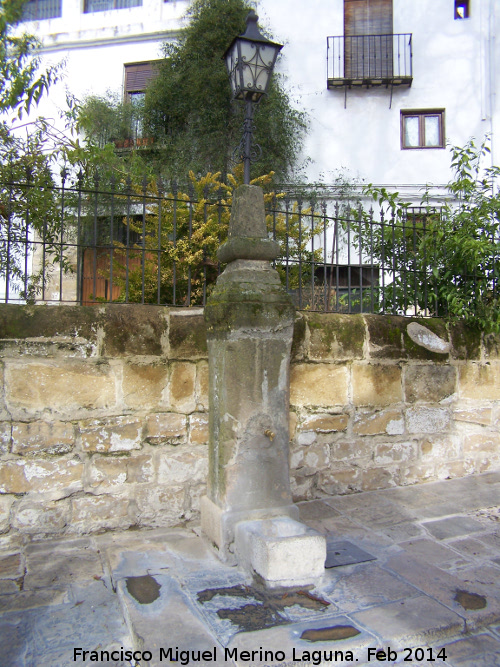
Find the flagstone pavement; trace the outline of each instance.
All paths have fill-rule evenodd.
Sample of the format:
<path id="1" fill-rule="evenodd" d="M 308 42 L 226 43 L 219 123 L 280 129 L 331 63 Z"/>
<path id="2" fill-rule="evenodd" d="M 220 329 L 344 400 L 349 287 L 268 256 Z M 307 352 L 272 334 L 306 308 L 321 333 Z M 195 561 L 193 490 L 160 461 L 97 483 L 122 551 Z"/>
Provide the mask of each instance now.
<path id="1" fill-rule="evenodd" d="M 34 540 L 22 535 L 0 536 L 0 667 L 66 667 L 74 665 L 154 667 L 158 665 L 306 667 L 313 665 L 375 665 L 384 664 L 465 667 L 500 667 L 500 471 L 415 486 L 300 502 L 301 519 L 327 536 L 328 556 L 324 577 L 313 588 L 266 590 L 241 571 L 221 563 L 195 524 L 180 528 L 111 532 L 89 536 Z"/>

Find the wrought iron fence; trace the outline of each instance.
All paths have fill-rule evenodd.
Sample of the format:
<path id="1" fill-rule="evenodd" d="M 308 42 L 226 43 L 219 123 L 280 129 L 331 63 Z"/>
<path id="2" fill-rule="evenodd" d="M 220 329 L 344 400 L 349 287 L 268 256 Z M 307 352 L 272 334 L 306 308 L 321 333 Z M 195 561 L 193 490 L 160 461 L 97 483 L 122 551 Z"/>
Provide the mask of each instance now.
<path id="1" fill-rule="evenodd" d="M 190 183 L 186 188 L 161 182 L 134 184 L 131 180 L 85 183 L 81 177 L 71 184 L 64 181 L 59 187 L 35 187 L 30 182 L 0 184 L 0 301 L 6 303 L 70 303 L 88 305 L 112 302 L 186 306 L 203 306 L 223 266 L 217 260 L 217 249 L 226 238 L 230 214 L 231 187 L 221 184 Z M 447 309 L 443 286 L 450 281 L 466 281 L 471 287 L 471 297 L 498 290 L 498 253 L 470 275 L 455 262 L 451 270 L 445 249 L 438 241 L 441 212 L 430 208 L 407 208 L 404 216 L 364 209 L 359 202 L 335 201 L 312 192 L 295 197 L 288 193 L 267 193 L 265 197 L 268 234 L 280 243 L 281 252 L 273 264 L 298 308 L 343 313 L 364 312 L 413 316 L 445 316 Z"/>

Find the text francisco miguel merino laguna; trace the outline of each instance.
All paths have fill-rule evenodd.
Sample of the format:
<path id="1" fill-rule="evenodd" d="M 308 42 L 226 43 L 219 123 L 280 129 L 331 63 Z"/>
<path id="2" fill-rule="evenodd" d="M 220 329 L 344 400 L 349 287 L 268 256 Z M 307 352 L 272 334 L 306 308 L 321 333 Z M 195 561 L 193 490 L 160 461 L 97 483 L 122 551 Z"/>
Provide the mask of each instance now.
<path id="1" fill-rule="evenodd" d="M 202 661 L 218 663 L 219 658 L 226 660 L 233 660 L 243 662 L 253 662 L 258 660 L 262 662 L 283 662 L 290 659 L 295 662 L 306 662 L 313 665 L 319 665 L 325 662 L 358 662 L 359 658 L 355 657 L 351 650 L 305 650 L 293 648 L 291 654 L 287 655 L 281 650 L 266 650 L 261 647 L 254 650 L 240 650 L 236 648 L 219 648 L 215 647 L 205 650 L 181 650 L 177 647 L 158 648 L 159 654 L 155 658 L 184 665 L 196 664 Z M 133 660 L 147 662 L 153 659 L 153 653 L 148 650 L 131 650 L 122 648 L 110 650 L 85 650 L 81 648 L 73 648 L 73 662 L 86 661 L 92 662 Z M 436 663 L 436 667 L 446 660 L 445 648 L 438 651 L 432 648 L 405 648 L 400 651 L 410 663 L 414 659 L 422 660 L 426 657 L 427 661 Z M 375 648 L 365 648 L 366 656 L 362 660 L 377 662 L 396 661 L 398 657 L 398 652 L 388 647 L 383 650 Z"/>

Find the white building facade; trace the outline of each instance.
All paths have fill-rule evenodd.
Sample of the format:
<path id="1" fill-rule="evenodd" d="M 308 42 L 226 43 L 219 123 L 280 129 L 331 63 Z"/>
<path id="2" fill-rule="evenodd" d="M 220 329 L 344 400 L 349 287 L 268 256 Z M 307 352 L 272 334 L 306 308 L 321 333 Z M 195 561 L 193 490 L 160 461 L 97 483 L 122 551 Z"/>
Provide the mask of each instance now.
<path id="1" fill-rule="evenodd" d="M 308 159 L 306 181 L 332 183 L 342 170 L 348 178 L 358 178 L 366 183 L 393 184 L 403 187 L 430 183 L 441 186 L 450 179 L 450 155 L 446 144 L 461 145 L 474 136 L 479 143 L 486 134 L 491 135 L 492 161 L 500 157 L 495 133 L 499 123 L 498 95 L 500 47 L 495 37 L 500 23 L 500 5 L 494 0 L 311 0 L 258 0 L 255 4 L 262 26 L 270 28 L 275 39 L 286 44 L 277 68 L 286 76 L 292 100 L 309 114 L 310 126 L 303 157 Z M 65 75 L 39 107 L 39 114 L 57 118 L 57 110 L 65 107 L 65 87 L 78 98 L 88 93 L 101 94 L 108 90 L 131 92 L 134 85 L 140 88 L 140 79 L 129 77 L 145 63 L 162 58 L 161 43 L 177 39 L 190 0 L 30 0 L 26 12 L 32 19 L 20 25 L 42 39 L 44 60 L 53 62 L 65 59 Z"/>

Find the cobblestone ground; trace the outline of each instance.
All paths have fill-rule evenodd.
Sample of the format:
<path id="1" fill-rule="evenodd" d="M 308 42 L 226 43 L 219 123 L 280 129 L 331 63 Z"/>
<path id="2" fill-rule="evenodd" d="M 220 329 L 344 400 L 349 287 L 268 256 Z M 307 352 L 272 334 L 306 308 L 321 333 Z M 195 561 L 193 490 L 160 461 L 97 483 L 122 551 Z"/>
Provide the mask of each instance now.
<path id="1" fill-rule="evenodd" d="M 72 665 L 154 666 L 171 664 L 284 666 L 400 664 L 461 667 L 496 667 L 500 662 L 500 471 L 477 476 L 409 487 L 321 499 L 300 504 L 302 520 L 326 535 L 329 546 L 328 568 L 315 589 L 266 591 L 237 569 L 222 565 L 193 525 L 186 528 L 115 532 L 79 538 L 35 541 L 21 535 L 0 537 L 0 667 L 66 667 Z"/>

